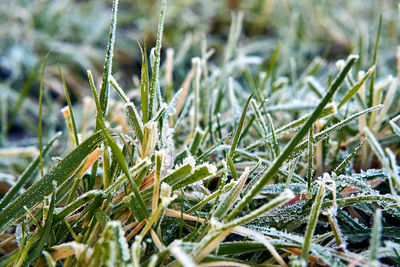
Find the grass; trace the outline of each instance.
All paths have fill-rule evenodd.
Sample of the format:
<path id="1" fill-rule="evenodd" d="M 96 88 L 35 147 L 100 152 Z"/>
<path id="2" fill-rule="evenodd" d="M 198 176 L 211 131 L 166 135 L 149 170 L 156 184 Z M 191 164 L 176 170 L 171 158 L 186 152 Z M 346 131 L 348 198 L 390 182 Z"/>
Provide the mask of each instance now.
<path id="1" fill-rule="evenodd" d="M 358 10 L 362 1 L 341 6 L 348 12 L 340 15 L 331 12 L 332 4 L 321 5 L 306 1 L 301 5 L 289 1 L 275 2 L 275 7 L 264 6 L 261 1 L 229 1 L 233 10 L 243 7 L 243 12 L 234 12 L 225 46 L 203 35 L 196 41 L 201 45 L 191 51 L 185 43 L 194 41 L 189 36 L 179 39 L 185 29 L 170 29 L 168 16 L 186 15 L 188 2 L 153 1 L 160 11 L 154 49 L 139 46 L 141 67 L 136 74 L 137 80 L 128 85 L 121 76 L 116 54 L 120 53 L 118 27 L 126 25 L 126 13 L 118 10 L 118 0 L 113 0 L 106 55 L 101 73 L 96 69 L 87 70 L 87 82 L 77 84 L 93 94 L 84 100 L 69 85 L 68 67 L 61 62 L 56 71 L 67 105 L 62 109 L 52 102 L 48 89 L 54 76 L 45 74 L 51 70 L 52 53 L 43 58 L 41 75 L 36 69 L 19 95 L 12 91 L 13 82 L 7 82 L 7 94 L 1 93 L 2 143 L 1 156 L 7 155 L 7 161 L 1 164 L 3 196 L 0 200 L 0 266 L 98 266 L 290 266 L 359 266 L 400 265 L 400 235 L 397 229 L 400 219 L 400 173 L 398 158 L 400 145 L 398 75 L 400 56 L 388 59 L 391 37 L 399 29 L 385 30 L 384 26 L 394 22 L 392 13 L 371 16 L 375 26 L 369 40 L 360 33 L 357 47 L 345 56 L 326 48 L 319 58 L 314 49 L 321 33 L 317 25 L 325 25 L 333 40 L 352 43 L 340 34 L 350 29 L 338 19 Z M 30 108 L 30 89 L 35 78 L 40 77 L 39 102 L 32 114 L 38 114 L 37 148 L 21 146 L 13 148 L 9 140 L 13 125 L 26 121 L 26 132 L 35 120 L 26 115 Z M 286 27 L 276 35 L 282 41 L 254 40 L 266 23 Z M 54 132 L 59 127 L 52 114 L 60 110 L 63 115 L 63 134 Z M 178 39 L 176 46 L 163 53 L 163 35 L 169 40 Z M 14 99 L 17 109 L 5 106 L 7 98 Z M 212 7 L 223 10 L 222 4 L 204 0 Z M 282 22 L 282 18 L 293 20 L 290 26 Z M 147 3 L 140 11 L 149 13 Z M 322 21 L 321 11 L 330 19 Z M 266 48 L 267 58 L 259 52 Z M 314 14 L 306 20 L 303 14 Z M 204 17 L 211 16 L 207 8 Z M 240 41 L 243 34 L 249 39 Z M 74 57 L 80 59 L 81 50 Z M 200 31 L 201 23 L 194 32 Z"/>

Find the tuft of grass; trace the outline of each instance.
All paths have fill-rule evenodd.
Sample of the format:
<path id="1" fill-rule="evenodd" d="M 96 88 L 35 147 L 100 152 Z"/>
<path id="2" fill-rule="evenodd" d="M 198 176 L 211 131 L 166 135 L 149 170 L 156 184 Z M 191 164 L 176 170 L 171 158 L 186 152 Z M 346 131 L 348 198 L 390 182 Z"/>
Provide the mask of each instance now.
<path id="1" fill-rule="evenodd" d="M 25 168 L 11 186 L 4 191 L 0 203 L 0 266 L 58 265 L 73 266 L 299 266 L 318 265 L 339 266 L 358 265 L 400 265 L 400 234 L 396 227 L 400 219 L 400 168 L 398 163 L 399 143 L 399 109 L 398 78 L 385 74 L 385 66 L 378 57 L 378 43 L 388 44 L 384 29 L 385 15 L 380 16 L 374 49 L 368 55 L 363 48 L 365 41 L 361 35 L 358 55 L 352 54 L 345 60 L 335 53 L 336 65 L 330 58 L 329 52 L 308 61 L 310 53 L 293 45 L 297 42 L 309 44 L 319 33 L 314 24 L 324 24 L 335 40 L 337 33 L 346 29 L 329 10 L 329 3 L 314 6 L 307 1 L 303 4 L 288 2 L 285 8 L 276 1 L 279 17 L 260 1 L 249 1 L 254 16 L 239 11 L 233 13 L 226 45 L 220 47 L 202 34 L 197 51 L 189 36 L 163 56 L 162 38 L 169 35 L 167 8 L 173 17 L 181 7 L 173 2 L 155 1 L 160 7 L 154 49 L 139 46 L 141 66 L 132 85 L 128 86 L 121 77 L 118 66 L 117 23 L 125 25 L 126 13 L 118 14 L 118 0 L 113 0 L 109 36 L 99 92 L 96 86 L 96 69 L 86 71 L 89 84 L 81 85 L 93 94 L 84 103 L 74 102 L 67 87 L 70 77 L 58 70 L 67 106 L 63 110 L 68 138 L 60 138 L 60 132 L 48 138 L 57 126 L 43 111 L 56 109 L 46 89 L 45 59 L 40 77 L 38 119 L 38 150 L 28 153 L 26 148 L 0 148 L 0 155 L 15 156 Z M 268 45 L 267 53 L 257 53 L 266 43 L 240 38 L 242 31 L 263 31 L 263 23 L 286 25 L 285 34 Z M 27 95 L 29 84 L 15 99 L 19 110 Z M 2 122 L 2 139 L 7 143 L 8 122 Z M 224 1 L 203 1 L 218 9 Z M 306 19 L 299 10 L 316 12 Z M 235 10 L 243 1 L 228 1 Z M 12 176 L 0 173 L 2 181 L 13 180 Z M 18 110 L 13 110 L 10 118 L 19 120 Z M 321 23 L 321 10 L 330 15 Z M 214 51 L 209 43 L 222 58 L 210 58 Z M 281 16 L 292 23 L 279 24 Z M 373 57 L 371 66 L 365 64 L 367 57 Z M 297 12 L 294 16 L 285 14 L 291 9 Z M 59 155 L 48 161 L 48 154 Z M 150 4 L 146 2 L 140 8 L 147 9 Z M 23 158 L 33 158 L 29 165 Z M 4 99 L 1 93 L 2 115 Z M 349 9 L 359 6 L 346 4 Z"/>

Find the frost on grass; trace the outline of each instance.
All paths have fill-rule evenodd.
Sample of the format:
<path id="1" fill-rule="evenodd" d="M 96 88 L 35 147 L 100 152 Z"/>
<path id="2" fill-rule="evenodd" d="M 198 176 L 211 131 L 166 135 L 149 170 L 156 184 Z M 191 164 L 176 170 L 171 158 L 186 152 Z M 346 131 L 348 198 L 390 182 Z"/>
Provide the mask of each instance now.
<path id="1" fill-rule="evenodd" d="M 162 0 L 155 48 L 148 49 L 145 44 L 141 48 L 142 69 L 134 74 L 133 83 L 124 74 L 124 67 L 116 68 L 121 55 L 112 61 L 116 33 L 117 1 L 114 0 L 109 41 L 99 96 L 93 75 L 88 71 L 89 85 L 68 80 L 68 85 L 90 86 L 93 96 L 63 111 L 71 138 L 44 148 L 60 161 L 52 162 L 44 153 L 21 173 L 36 154 L 29 150 L 33 142 L 0 150 L 1 194 L 12 186 L 0 209 L 1 265 L 12 266 L 54 264 L 71 266 L 92 265 L 119 266 L 197 266 L 266 265 L 322 265 L 337 266 L 383 264 L 399 265 L 399 236 L 396 223 L 400 219 L 399 168 L 396 159 L 399 141 L 398 112 L 399 94 L 394 62 L 400 67 L 400 57 L 388 52 L 392 41 L 382 29 L 382 19 L 375 34 L 353 38 L 345 38 L 350 30 L 337 22 L 345 12 L 351 25 L 375 25 L 368 11 L 368 24 L 353 20 L 367 8 L 362 1 L 345 1 L 339 13 L 329 1 L 317 6 L 305 2 L 291 7 L 290 13 L 278 0 L 273 6 L 251 5 L 259 1 L 250 1 L 240 8 L 251 8 L 254 20 L 246 12 L 233 13 L 230 31 L 225 19 L 213 18 L 221 35 L 216 38 L 201 34 L 195 30 L 206 25 L 200 18 L 207 9 L 200 8 L 194 17 L 188 6 Z M 351 56 L 346 60 L 326 48 L 319 49 L 314 37 L 324 35 L 362 52 L 361 59 Z M 166 11 L 172 12 L 167 31 L 180 31 L 187 23 L 175 27 L 175 21 L 182 22 L 188 13 L 194 21 L 191 36 L 167 32 L 169 47 L 177 37 L 181 42 L 177 48 L 162 47 Z M 6 91 L 0 95 L 1 116 L 0 145 L 7 138 L 4 117 L 7 112 L 6 102 L 22 101 L 25 95 Z M 263 26 L 291 20 L 289 29 L 284 25 L 270 29 L 277 35 L 255 41 L 253 32 L 265 32 Z M 49 120 L 39 125 L 50 128 L 40 132 L 39 140 L 50 141 L 49 133 L 60 126 L 52 123 L 48 104 Z M 210 7 L 219 15 L 224 2 L 204 0 L 201 5 Z M 24 105 L 18 122 L 28 122 L 25 115 L 36 116 L 30 105 Z M 395 19 L 396 12 L 382 12 L 384 25 Z M 293 11 L 300 14 L 315 13 L 306 20 L 292 15 Z M 138 18 L 141 24 L 154 19 L 154 15 L 146 12 L 146 19 Z M 324 57 L 309 58 L 324 50 Z M 90 158 L 94 150 L 100 153 L 98 158 Z M 139 17 L 148 5 L 140 5 Z M 52 77 L 46 85 L 57 84 Z M 118 94 L 109 94 L 111 85 Z M 76 48 L 76 58 L 84 58 Z M 282 47 L 274 38 L 282 38 Z M 351 15 L 348 10 L 362 10 Z M 122 21 L 130 20 L 125 12 Z M 44 175 L 37 175 L 40 166 Z M 374 34 L 375 27 L 367 30 Z"/>

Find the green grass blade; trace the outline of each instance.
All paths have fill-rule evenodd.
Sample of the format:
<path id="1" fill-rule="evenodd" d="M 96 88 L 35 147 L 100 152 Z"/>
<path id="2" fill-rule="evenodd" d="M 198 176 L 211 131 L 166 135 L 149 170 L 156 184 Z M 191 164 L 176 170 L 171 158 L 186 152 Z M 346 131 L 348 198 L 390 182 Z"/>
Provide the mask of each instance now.
<path id="1" fill-rule="evenodd" d="M 142 110 L 143 122 L 145 123 L 150 119 L 148 118 L 149 112 L 149 82 L 148 65 L 147 50 L 146 45 L 144 45 L 144 49 L 143 51 L 139 43 L 139 47 L 141 51 L 142 57 L 141 79 L 140 84 L 140 90 L 141 106 Z"/>
<path id="2" fill-rule="evenodd" d="M 274 68 L 277 62 L 280 50 L 281 45 L 280 42 L 278 42 L 274 51 L 269 62 L 268 66 L 266 70 L 266 75 L 264 79 L 262 80 L 261 85 L 261 89 L 265 89 L 267 81 L 268 81 L 270 76 L 271 76 L 273 68 Z"/>
<path id="3" fill-rule="evenodd" d="M 357 153 L 364 143 L 366 139 L 363 139 L 359 145 L 339 164 L 335 169 L 334 171 L 338 176 L 340 173 L 354 157 Z"/>
<path id="4" fill-rule="evenodd" d="M 390 124 L 394 132 L 400 137 L 400 127 L 393 122 L 395 121 L 390 121 Z"/>
<path id="5" fill-rule="evenodd" d="M 378 28 L 375 45 L 374 50 L 373 60 L 372 65 L 376 65 L 376 63 L 378 51 L 379 42 L 381 34 L 382 26 L 382 14 L 381 12 L 379 19 L 379 23 Z M 374 93 L 375 79 L 375 71 L 372 75 L 369 89 L 368 98 L 368 107 L 371 107 L 373 104 Z"/>
<path id="6" fill-rule="evenodd" d="M 235 132 L 234 139 L 233 139 L 231 147 L 229 151 L 228 156 L 232 158 L 238 143 L 245 120 L 246 116 L 247 109 L 253 95 L 252 93 L 248 98 L 245 105 L 239 122 Z"/>
<path id="7" fill-rule="evenodd" d="M 79 208 L 85 205 L 94 198 L 99 195 L 104 195 L 103 192 L 96 190 L 91 190 L 82 195 L 76 199 L 72 202 L 65 206 L 61 209 L 59 211 L 55 212 L 54 219 L 55 222 L 58 222 L 62 220 L 67 216 Z"/>
<path id="8" fill-rule="evenodd" d="M 41 73 L 39 95 L 39 101 L 38 120 L 38 141 L 39 145 L 40 161 L 39 165 L 41 177 L 43 177 L 43 161 L 42 142 L 42 105 L 43 93 L 43 89 L 44 77 L 45 67 L 49 54 L 49 52 L 45 57 L 44 61 L 43 61 Z"/>
<path id="9" fill-rule="evenodd" d="M 149 103 L 149 114 L 148 118 L 151 119 L 152 117 L 153 108 L 154 102 L 154 98 L 156 98 L 155 93 L 156 87 L 159 80 L 159 72 L 160 62 L 161 52 L 162 40 L 164 24 L 166 13 L 166 8 L 167 0 L 162 0 L 161 7 L 161 9 L 157 34 L 157 41 L 156 43 L 154 63 L 152 67 L 152 76 L 149 91 L 149 98 L 150 96 Z"/>
<path id="10" fill-rule="evenodd" d="M 89 81 L 89 82 L 95 103 L 97 112 L 97 117 L 100 116 L 102 116 L 102 112 L 101 105 L 99 101 L 99 99 L 96 88 L 94 81 L 93 76 L 90 70 L 88 70 L 87 73 Z"/>
<path id="11" fill-rule="evenodd" d="M 24 206 L 30 209 L 34 207 L 53 191 L 53 183 L 57 183 L 59 185 L 72 175 L 85 159 L 94 149 L 100 145 L 104 138 L 102 133 L 98 132 L 89 137 L 66 156 L 56 165 L 47 172 L 43 177 L 30 187 L 20 196 L 4 209 L 0 213 L 0 232 L 7 228 L 12 222 L 16 220 L 25 213 Z"/>
<path id="12" fill-rule="evenodd" d="M 72 127 L 73 133 L 74 143 L 74 147 L 80 144 L 79 143 L 79 142 L 77 129 L 74 115 L 70 98 L 65 80 L 63 75 L 59 64 L 57 64 L 58 69 L 62 82 L 65 95 L 68 106 L 71 116 Z"/>
<path id="13" fill-rule="evenodd" d="M 24 84 L 23 88 L 19 95 L 18 99 L 13 107 L 11 111 L 8 119 L 7 124 L 4 130 L 6 134 L 11 127 L 13 123 L 15 118 L 23 104 L 25 99 L 29 94 L 33 87 L 32 85 L 37 77 L 38 72 L 39 64 L 36 63 L 32 71 L 29 75 L 25 83 Z"/>
<path id="14" fill-rule="evenodd" d="M 124 109 L 131 126 L 135 132 L 136 136 L 138 139 L 141 145 L 143 145 L 143 122 L 142 122 L 138 112 L 134 104 L 135 103 L 129 102 L 128 103 L 124 105 Z"/>
<path id="15" fill-rule="evenodd" d="M 46 245 L 49 243 L 49 236 L 52 229 L 54 215 L 55 201 L 55 189 L 53 186 L 53 194 L 49 197 L 49 201 L 50 201 L 49 207 L 44 225 L 40 232 L 40 237 L 38 241 L 34 243 L 32 250 L 28 252 L 28 257 L 23 266 L 30 266 L 41 254 Z"/>
<path id="16" fill-rule="evenodd" d="M 105 63 L 103 69 L 103 74 L 102 83 L 99 95 L 101 99 L 99 99 L 102 112 L 101 116 L 105 116 L 107 110 L 109 94 L 110 81 L 110 77 L 112 72 L 112 63 L 114 46 L 116 33 L 117 17 L 118 4 L 118 0 L 113 0 L 112 17 L 109 34 L 109 39 L 106 57 Z"/>
<path id="17" fill-rule="evenodd" d="M 373 65 L 367 72 L 360 81 L 356 84 L 347 92 L 338 105 L 338 109 L 339 109 L 353 97 L 357 92 L 364 84 L 366 81 L 371 75 L 371 74 L 375 72 L 375 65 Z"/>
<path id="18" fill-rule="evenodd" d="M 230 221 L 221 225 L 221 228 L 225 230 L 225 229 L 229 229 L 246 223 L 251 221 L 255 219 L 261 215 L 277 207 L 282 205 L 291 200 L 294 196 L 293 192 L 289 189 L 285 189 L 282 193 L 275 198 L 269 201 L 269 202 L 245 215 L 236 219 Z"/>
<path id="19" fill-rule="evenodd" d="M 101 117 L 97 117 L 97 122 L 99 127 L 102 131 L 107 141 L 107 142 L 111 149 L 118 162 L 121 167 L 122 171 L 126 176 L 131 184 L 131 187 L 133 191 L 135 198 L 136 205 L 138 206 L 137 213 L 134 215 L 137 216 L 140 221 L 148 217 L 149 214 L 142 197 L 140 194 L 136 184 L 132 177 L 127 164 L 122 153 L 109 131 L 106 127 Z"/>
<path id="20" fill-rule="evenodd" d="M 285 125 L 275 131 L 275 134 L 279 136 L 290 131 L 294 131 L 295 130 L 299 127 L 310 117 L 312 113 L 304 115 L 300 118 Z M 249 151 L 268 142 L 272 140 L 272 134 L 267 135 L 269 136 L 264 137 L 257 141 L 247 147 L 246 146 L 246 151 Z M 326 106 L 321 113 L 318 118 L 323 118 L 337 113 L 335 105 L 331 103 Z"/>
<path id="21" fill-rule="evenodd" d="M 379 251 L 381 239 L 382 230 L 381 213 L 380 209 L 377 209 L 375 213 L 373 226 L 371 234 L 371 237 L 369 251 L 368 266 L 371 267 L 380 266 L 379 260 Z"/>
<path id="22" fill-rule="evenodd" d="M 237 199 L 249 175 L 250 169 L 248 168 L 247 167 L 235 185 L 231 190 L 225 199 L 220 204 L 217 208 L 214 215 L 217 219 L 221 219 L 232 206 Z M 220 191 L 224 192 L 224 189 Z"/>
<path id="23" fill-rule="evenodd" d="M 314 162 L 314 141 L 313 126 L 312 126 L 309 131 L 308 140 L 308 156 L 307 161 L 308 159 L 307 178 L 308 192 L 311 192 L 311 184 L 313 176 Z"/>
<path id="24" fill-rule="evenodd" d="M 301 255 L 301 259 L 306 262 L 308 261 L 309 253 L 311 245 L 312 239 L 313 234 L 318 221 L 318 217 L 320 213 L 321 207 L 325 192 L 325 186 L 323 182 L 320 185 L 313 204 L 311 210 L 309 222 L 308 221 L 306 232 L 304 239 L 304 243 L 302 249 Z"/>
<path id="25" fill-rule="evenodd" d="M 352 121 L 361 116 L 377 109 L 383 108 L 382 107 L 382 105 L 377 105 L 379 106 L 374 106 L 370 108 L 364 110 L 360 112 L 356 113 L 341 121 L 318 133 L 314 136 L 314 142 L 315 144 L 321 141 L 329 136 L 333 131 L 337 131 L 342 128 L 348 124 Z M 294 154 L 301 153 L 305 149 L 306 149 L 308 145 L 308 141 L 305 141 L 301 143 L 293 150 Z"/>
<path id="26" fill-rule="evenodd" d="M 30 165 L 26 168 L 22 174 L 18 179 L 17 183 L 11 188 L 7 191 L 6 195 L 1 199 L 0 204 L 0 211 L 4 209 L 17 195 L 20 190 L 29 180 L 35 172 L 39 164 L 40 160 L 38 156 L 34 161 L 32 161 Z M 49 151 L 52 145 L 53 145 L 57 138 L 61 136 L 61 132 L 59 132 L 53 137 L 45 147 L 43 150 L 43 152 L 42 156 L 44 157 Z"/>
<path id="27" fill-rule="evenodd" d="M 114 88 L 120 96 L 122 100 L 126 103 L 130 102 L 129 99 L 129 97 L 125 94 L 124 90 L 120 87 L 118 83 L 112 75 L 110 77 L 110 83 Z"/>
<path id="28" fill-rule="evenodd" d="M 246 194 L 242 200 L 234 210 L 229 214 L 228 219 L 229 220 L 233 219 L 256 195 L 264 186 L 269 180 L 279 169 L 286 159 L 288 159 L 293 150 L 302 139 L 306 135 L 310 128 L 319 116 L 325 107 L 332 98 L 336 91 L 337 91 L 353 65 L 357 58 L 357 56 L 350 56 L 348 60 L 346 65 L 339 74 L 317 107 L 304 124 L 302 128 L 298 132 L 286 146 L 280 155 L 274 161 L 266 171 L 264 175 L 260 178 L 251 190 Z"/>
<path id="29" fill-rule="evenodd" d="M 275 127 L 274 126 L 271 115 L 269 114 L 267 114 L 267 119 L 269 128 L 271 132 L 273 146 L 274 156 L 275 157 L 279 155 L 279 147 L 276 135 Z"/>

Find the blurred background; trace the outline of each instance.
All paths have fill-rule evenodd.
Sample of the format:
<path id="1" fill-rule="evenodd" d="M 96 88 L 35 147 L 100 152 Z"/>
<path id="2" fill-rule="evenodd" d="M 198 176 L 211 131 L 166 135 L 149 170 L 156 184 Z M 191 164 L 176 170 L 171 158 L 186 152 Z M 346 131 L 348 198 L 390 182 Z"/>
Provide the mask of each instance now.
<path id="1" fill-rule="evenodd" d="M 324 58 L 329 64 L 352 53 L 362 53 L 357 69 L 365 69 L 371 65 L 380 12 L 384 18 L 379 50 L 379 65 L 378 74 L 388 74 L 397 75 L 396 52 L 399 41 L 399 9 L 397 0 L 354 0 L 350 1 L 304 0 L 169 0 L 163 41 L 162 60 L 165 61 L 165 50 L 169 47 L 175 50 L 174 69 L 174 91 L 178 89 L 190 68 L 192 57 L 201 55 L 201 43 L 206 37 L 207 47 L 216 49 L 209 62 L 221 64 L 233 13 L 243 12 L 243 25 L 238 45 L 246 54 L 260 57 L 268 63 L 279 40 L 281 44 L 277 76 L 289 76 L 300 72 L 318 56 Z M 0 5 L 0 92 L 1 114 L 1 146 L 37 144 L 37 107 L 41 65 L 46 54 L 50 51 L 45 76 L 44 112 L 46 120 L 45 131 L 54 132 L 64 128 L 64 121 L 59 111 L 66 103 L 56 64 L 60 63 L 74 105 L 80 105 L 86 95 L 90 95 L 86 72 L 87 68 L 94 72 L 96 79 L 101 77 L 108 37 L 112 0 L 1 0 Z M 120 0 L 113 72 L 118 81 L 126 91 L 136 88 L 135 82 L 140 73 L 141 57 L 138 43 L 147 45 L 148 50 L 155 45 L 155 41 L 160 7 L 160 1 L 152 0 L 141 1 L 133 0 Z"/>

